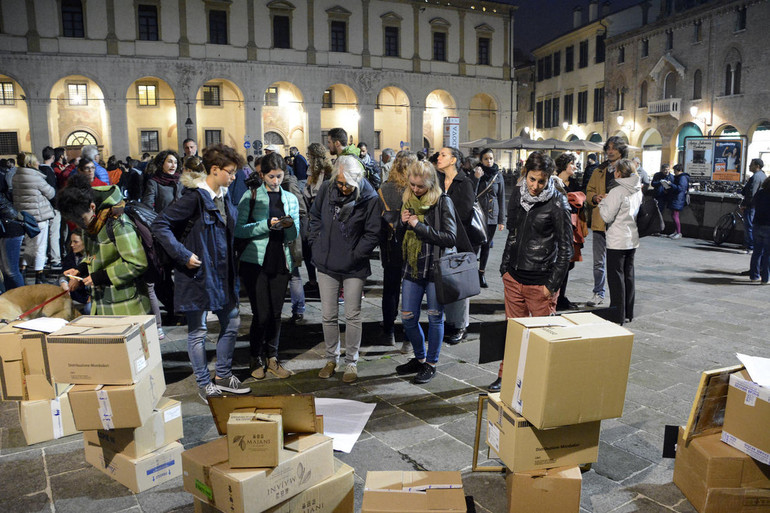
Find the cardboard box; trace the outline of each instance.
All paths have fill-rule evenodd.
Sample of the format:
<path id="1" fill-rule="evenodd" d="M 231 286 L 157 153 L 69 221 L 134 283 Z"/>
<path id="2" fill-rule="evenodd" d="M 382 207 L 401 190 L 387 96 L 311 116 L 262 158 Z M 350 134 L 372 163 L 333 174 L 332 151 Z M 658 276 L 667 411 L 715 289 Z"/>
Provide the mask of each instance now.
<path id="1" fill-rule="evenodd" d="M 327 479 L 308 489 L 292 498 L 269 509 L 264 513 L 354 513 L 354 472 L 353 468 L 335 459 L 334 464 L 334 474 Z M 195 513 L 219 513 L 219 510 L 198 498 L 194 498 Z"/>
<path id="2" fill-rule="evenodd" d="M 166 388 L 163 371 L 162 364 L 158 364 L 136 384 L 126 385 L 95 386 L 91 385 L 76 385 L 69 391 L 70 403 L 77 428 L 82 431 L 104 429 L 135 428 L 140 427 L 148 421 Z"/>
<path id="3" fill-rule="evenodd" d="M 734 511 L 725 509 L 720 506 L 729 497 L 734 497 L 736 493 L 716 492 L 716 490 L 742 488 L 751 489 L 770 488 L 770 466 L 762 464 L 736 449 L 722 442 L 718 433 L 694 438 L 687 443 L 684 439 L 684 430 L 680 426 L 673 477 L 673 481 L 679 488 L 695 509 L 702 513 L 709 511 Z"/>
<path id="4" fill-rule="evenodd" d="M 224 395 L 220 397 L 209 397 L 209 406 L 219 434 L 223 435 L 227 433 L 227 423 L 231 412 L 244 409 L 275 410 L 281 410 L 284 433 L 314 433 L 319 432 L 318 420 L 322 417 L 316 415 L 315 404 L 315 397 L 311 394 L 293 394 L 291 395 L 263 396 L 249 395 Z"/>
<path id="5" fill-rule="evenodd" d="M 487 443 L 511 471 L 518 472 L 558 467 L 578 465 L 597 461 L 600 430 L 600 421 L 578 424 L 543 430 L 536 429 L 526 419 L 507 407 L 500 401 L 499 394 L 489 394 L 487 414 L 488 427 L 487 432 Z"/>
<path id="6" fill-rule="evenodd" d="M 16 322 L 0 328 L 0 400 L 47 400 L 54 399 L 57 395 L 51 376 L 46 349 L 46 335 L 40 332 L 15 328 Z"/>
<path id="7" fill-rule="evenodd" d="M 157 365 L 161 363 L 161 355 L 155 316 L 83 316 L 74 320 L 70 324 L 48 336 L 48 352 L 52 375 L 56 381 L 78 384 L 128 385 L 139 382 L 143 378 Z"/>
<path id="8" fill-rule="evenodd" d="M 227 426 L 229 464 L 233 468 L 254 468 L 273 467 L 278 466 L 280 451 L 283 447 L 283 432 L 281 415 L 273 413 L 261 413 L 242 411 L 237 411 L 230 414 Z"/>
<path id="9" fill-rule="evenodd" d="M 86 461 L 112 478 L 130 489 L 135 493 L 139 493 L 182 475 L 181 455 L 183 451 L 183 445 L 177 442 L 173 442 L 156 451 L 139 458 L 131 458 L 125 455 L 108 451 L 85 440 L 84 445 Z"/>
<path id="10" fill-rule="evenodd" d="M 332 439 L 320 434 L 304 435 L 301 440 L 307 448 L 297 452 L 297 440 L 289 439 L 280 454 L 278 466 L 274 468 L 256 469 L 232 469 L 227 461 L 227 438 L 223 437 L 186 451 L 182 455 L 184 489 L 203 501 L 219 509 L 232 513 L 259 513 L 288 499 L 327 479 L 334 474 Z"/>
<path id="11" fill-rule="evenodd" d="M 573 466 L 519 473 L 509 473 L 506 477 L 506 482 L 508 513 L 579 513 L 582 478 L 580 470 L 577 466 Z"/>
<path id="12" fill-rule="evenodd" d="M 180 402 L 166 397 L 162 397 L 147 422 L 140 427 L 123 429 L 87 431 L 83 433 L 85 440 L 93 445 L 99 446 L 112 452 L 120 453 L 131 458 L 139 458 L 183 437 L 183 425 Z"/>
<path id="13" fill-rule="evenodd" d="M 730 375 L 722 437 L 722 441 L 734 447 L 765 464 L 770 464 L 770 389 L 751 382 L 746 371 Z"/>
<path id="14" fill-rule="evenodd" d="M 19 405 L 19 418 L 23 434 L 28 445 L 56 439 L 77 433 L 67 393 L 62 394 L 53 400 L 21 401 Z"/>
<path id="15" fill-rule="evenodd" d="M 766 489 L 744 488 L 717 488 L 709 490 L 709 499 L 707 505 L 700 513 L 767 513 L 770 509 L 770 490 Z"/>
<path id="16" fill-rule="evenodd" d="M 379 471 L 381 472 L 368 471 L 366 480 L 361 513 L 467 513 L 464 491 L 460 472 Z"/>
<path id="17" fill-rule="evenodd" d="M 634 335 L 624 328 L 591 314 L 568 314 L 558 317 L 509 319 L 501 391 L 501 400 L 539 429 L 563 426 L 622 416 Z"/>

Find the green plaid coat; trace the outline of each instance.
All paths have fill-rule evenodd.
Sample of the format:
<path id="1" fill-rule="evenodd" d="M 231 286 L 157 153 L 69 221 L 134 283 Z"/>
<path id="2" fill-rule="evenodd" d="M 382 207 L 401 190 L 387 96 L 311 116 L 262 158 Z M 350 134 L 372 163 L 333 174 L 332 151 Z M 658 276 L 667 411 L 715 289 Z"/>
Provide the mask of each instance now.
<path id="1" fill-rule="evenodd" d="M 125 214 L 112 221 L 115 243 L 111 241 L 105 224 L 95 237 L 89 235 L 85 239 L 87 257 L 84 261 L 88 267 L 89 274 L 99 270 L 105 270 L 112 284 L 104 287 L 94 286 L 92 290 L 92 315 L 141 315 L 149 312 L 149 300 L 143 280 L 139 279 L 147 268 L 148 262 L 140 239 L 131 220 Z M 123 199 L 119 189 L 115 186 L 94 187 L 95 204 L 101 200 L 97 210 L 111 207 Z"/>

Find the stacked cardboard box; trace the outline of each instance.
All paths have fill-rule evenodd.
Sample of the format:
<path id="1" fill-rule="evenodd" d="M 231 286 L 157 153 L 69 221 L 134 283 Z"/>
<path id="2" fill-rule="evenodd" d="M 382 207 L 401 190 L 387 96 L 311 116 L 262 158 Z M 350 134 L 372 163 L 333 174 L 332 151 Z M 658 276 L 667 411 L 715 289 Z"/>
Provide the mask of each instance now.
<path id="1" fill-rule="evenodd" d="M 367 475 L 361 513 L 467 513 L 465 496 L 460 472 L 449 472 L 435 471 L 431 472 L 369 471 Z"/>
<path id="2" fill-rule="evenodd" d="M 624 328 L 589 313 L 558 316 L 509 319 L 505 347 L 505 361 L 500 394 L 490 394 L 487 415 L 488 426 L 487 442 L 512 473 L 507 480 L 510 512 L 575 512 L 579 511 L 580 479 L 578 465 L 595 462 L 597 458 L 601 420 L 622 416 L 634 335 Z M 558 496 L 558 508 L 549 501 Z"/>

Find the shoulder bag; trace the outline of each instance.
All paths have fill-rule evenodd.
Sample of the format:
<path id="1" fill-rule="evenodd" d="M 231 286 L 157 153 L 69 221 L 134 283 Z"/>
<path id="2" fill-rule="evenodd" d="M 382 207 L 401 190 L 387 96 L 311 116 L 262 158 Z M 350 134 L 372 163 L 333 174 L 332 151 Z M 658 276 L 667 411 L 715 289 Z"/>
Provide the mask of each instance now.
<path id="1" fill-rule="evenodd" d="M 480 203 L 479 200 L 494 184 L 500 172 L 498 171 L 493 177 L 487 187 L 480 193 L 476 195 L 473 206 L 468 236 L 472 245 L 476 246 L 488 243 L 487 226 L 487 213 Z"/>

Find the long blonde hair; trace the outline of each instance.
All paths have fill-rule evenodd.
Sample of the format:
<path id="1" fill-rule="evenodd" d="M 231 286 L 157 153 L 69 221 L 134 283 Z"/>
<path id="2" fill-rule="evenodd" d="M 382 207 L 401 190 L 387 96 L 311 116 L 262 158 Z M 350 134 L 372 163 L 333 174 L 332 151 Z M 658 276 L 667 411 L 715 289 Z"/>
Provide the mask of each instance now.
<path id="1" fill-rule="evenodd" d="M 39 162 L 35 154 L 28 152 L 20 152 L 17 156 L 17 165 L 20 167 L 37 169 L 39 165 Z"/>
<path id="2" fill-rule="evenodd" d="M 410 166 L 418 161 L 415 153 L 407 151 L 399 151 L 395 158 L 389 174 L 387 182 L 393 182 L 398 188 L 405 188 L 409 186 L 407 173 Z"/>
<path id="3" fill-rule="evenodd" d="M 330 157 L 325 147 L 319 143 L 312 143 L 308 148 L 307 154 L 308 158 L 309 169 L 307 181 L 310 185 L 314 185 L 320 180 L 322 181 L 330 177 L 333 171 L 333 168 Z"/>
<path id="4" fill-rule="evenodd" d="M 422 198 L 423 204 L 433 205 L 437 203 L 442 193 L 438 180 L 438 176 L 434 167 L 429 161 L 415 161 L 407 168 L 407 178 L 412 177 L 421 178 L 428 189 Z M 416 197 L 411 188 L 407 186 L 402 197 L 404 205 L 414 197 Z"/>

